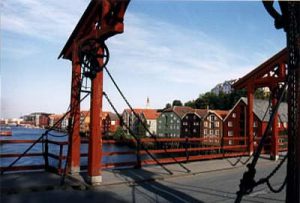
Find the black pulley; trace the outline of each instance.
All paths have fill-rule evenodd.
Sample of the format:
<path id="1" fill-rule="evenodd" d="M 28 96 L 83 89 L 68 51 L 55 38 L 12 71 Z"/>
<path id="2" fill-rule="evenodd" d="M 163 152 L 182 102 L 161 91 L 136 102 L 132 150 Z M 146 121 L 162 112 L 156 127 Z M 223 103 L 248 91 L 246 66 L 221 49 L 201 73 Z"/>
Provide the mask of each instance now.
<path id="1" fill-rule="evenodd" d="M 86 41 L 80 46 L 79 53 L 79 57 L 83 76 L 88 78 L 93 79 L 95 78 L 97 73 L 103 70 L 103 67 L 107 65 L 109 58 L 109 51 L 107 47 L 103 41 L 100 42 L 94 39 L 90 39 Z M 99 63 L 99 59 L 103 59 L 103 63 L 101 64 Z"/>

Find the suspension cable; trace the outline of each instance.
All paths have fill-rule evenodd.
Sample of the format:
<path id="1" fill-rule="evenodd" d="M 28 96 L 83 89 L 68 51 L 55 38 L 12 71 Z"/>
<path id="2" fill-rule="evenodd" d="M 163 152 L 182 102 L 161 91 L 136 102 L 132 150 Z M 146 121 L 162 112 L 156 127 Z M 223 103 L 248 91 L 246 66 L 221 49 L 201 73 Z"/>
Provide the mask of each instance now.
<path id="1" fill-rule="evenodd" d="M 6 171 L 19 161 L 22 157 L 26 154 L 38 143 L 51 131 L 55 130 L 55 127 L 64 120 L 66 116 L 70 113 L 71 110 L 68 108 L 69 110 L 57 121 L 55 123 L 52 127 L 48 129 L 35 141 L 18 157 L 8 166 L 2 169 L 1 171 L 1 175 L 3 175 L 5 171 Z M 80 101 L 81 102 L 90 94 L 88 94 L 84 96 Z"/>
<path id="2" fill-rule="evenodd" d="M 67 168 L 68 164 L 66 159 L 65 164 L 63 170 L 62 179 L 61 177 L 60 185 L 64 185 L 65 183 L 65 179 L 67 171 Z M 73 121 L 70 125 L 69 123 L 68 130 L 71 131 L 69 130 L 73 129 L 74 123 Z M 70 148 L 68 145 L 67 156 L 66 155 L 67 159 L 69 158 L 70 154 Z M 81 125 L 84 121 L 88 115 L 87 113 L 84 118 L 84 120 L 83 118 L 80 122 L 80 127 Z"/>
<path id="3" fill-rule="evenodd" d="M 135 117 L 136 117 L 143 127 L 151 137 L 151 138 L 155 139 L 156 144 L 157 142 L 157 136 L 156 136 L 153 134 L 142 120 L 138 114 L 135 111 L 126 98 L 116 82 L 110 72 L 106 66 L 103 67 L 106 72 L 116 88 L 123 99 L 126 103 L 127 105 L 133 113 Z M 191 170 L 187 168 L 181 163 L 176 160 L 174 156 L 169 153 L 166 153 L 167 155 L 168 156 L 171 158 L 184 169 L 188 172 L 188 173 L 192 171 Z M 166 149 L 164 149 L 165 151 L 166 152 Z"/>
<path id="4" fill-rule="evenodd" d="M 266 183 L 268 187 L 273 193 L 277 193 L 281 192 L 285 185 L 286 184 L 287 176 L 286 176 L 284 181 L 282 185 L 277 189 L 274 189 L 271 184 L 270 182 L 271 176 L 272 178 L 281 167 L 288 157 L 288 154 L 286 154 L 284 158 L 281 161 L 273 170 L 267 177 L 263 178 L 262 178 L 256 182 L 255 187 L 262 184 Z"/>
<path id="5" fill-rule="evenodd" d="M 242 161 L 242 159 L 241 161 L 242 157 L 239 157 L 236 162 L 232 163 L 227 157 L 227 161 L 228 161 L 230 165 L 234 167 L 235 166 L 239 163 L 242 163 L 240 164 L 245 165 L 250 161 L 254 154 L 250 154 L 252 155 L 248 157 L 246 161 Z M 262 119 L 262 121 L 264 120 L 267 114 L 268 113 L 271 106 L 271 100 L 269 97 L 269 100 L 267 108 L 265 111 L 264 115 Z M 222 137 L 222 146 L 224 146 L 224 140 L 223 138 L 225 137 Z M 225 153 L 223 151 L 223 158 L 225 157 Z"/>
<path id="6" fill-rule="evenodd" d="M 3 168 L 1 171 L 1 175 L 10 168 L 25 155 L 29 151 L 38 143 L 48 134 L 48 132 L 52 130 L 54 126 L 55 126 L 65 118 L 66 116 L 70 111 L 69 111 L 65 113 L 64 116 L 59 119 L 51 128 L 47 130 L 35 141 L 18 157 L 7 167 Z"/>
<path id="7" fill-rule="evenodd" d="M 240 203 L 242 199 L 242 197 L 246 194 L 250 194 L 253 190 L 254 186 L 255 188 L 257 183 L 254 179 L 256 171 L 255 167 L 259 158 L 260 155 L 266 139 L 278 110 L 281 102 L 282 101 L 286 91 L 288 83 L 286 81 L 283 86 L 280 90 L 280 92 L 277 96 L 277 102 L 274 108 L 272 111 L 268 124 L 265 131 L 255 152 L 251 163 L 247 165 L 248 171 L 245 172 L 240 182 L 240 188 L 238 192 L 237 191 L 237 196 L 235 200 L 235 203 Z"/>
<path id="8" fill-rule="evenodd" d="M 152 155 L 144 144 L 139 142 L 139 140 L 132 130 L 130 128 L 128 125 L 123 123 L 125 127 L 137 142 L 140 143 L 142 147 L 151 158 L 159 165 L 171 175 L 174 173 L 172 172 L 168 169 L 161 163 Z M 123 120 L 121 115 L 118 112 L 115 107 L 112 103 L 108 96 L 104 91 L 103 94 L 110 105 L 120 120 L 121 121 Z"/>

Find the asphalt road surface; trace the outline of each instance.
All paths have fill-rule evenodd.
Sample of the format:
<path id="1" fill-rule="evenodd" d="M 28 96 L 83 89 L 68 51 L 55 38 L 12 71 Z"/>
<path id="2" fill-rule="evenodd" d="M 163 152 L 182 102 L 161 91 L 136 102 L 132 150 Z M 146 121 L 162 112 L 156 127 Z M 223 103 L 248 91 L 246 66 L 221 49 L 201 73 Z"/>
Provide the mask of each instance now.
<path id="1" fill-rule="evenodd" d="M 34 203 L 58 203 L 62 202 L 67 203 L 87 202 L 85 203 L 98 202 L 134 202 L 138 203 L 157 202 L 177 202 L 181 203 L 186 202 L 234 202 L 238 188 L 239 182 L 246 169 L 245 167 L 215 171 L 185 176 L 168 178 L 161 180 L 136 183 L 100 186 L 96 188 L 82 191 L 73 189 L 57 190 L 41 192 L 33 192 L 5 195 L 1 195 L 1 203 L 19 203 L 23 202 Z M 285 187 L 282 192 L 275 194 L 270 191 L 266 185 L 261 185 L 254 190 L 251 194 L 244 197 L 242 202 L 285 202 Z M 264 162 L 258 164 L 257 169 L 256 180 L 269 174 L 276 166 L 280 162 Z M 279 171 L 272 177 L 271 182 L 276 189 L 281 185 L 285 177 L 286 171 L 286 165 L 283 165 Z M 135 176 L 134 171 L 129 176 Z"/>

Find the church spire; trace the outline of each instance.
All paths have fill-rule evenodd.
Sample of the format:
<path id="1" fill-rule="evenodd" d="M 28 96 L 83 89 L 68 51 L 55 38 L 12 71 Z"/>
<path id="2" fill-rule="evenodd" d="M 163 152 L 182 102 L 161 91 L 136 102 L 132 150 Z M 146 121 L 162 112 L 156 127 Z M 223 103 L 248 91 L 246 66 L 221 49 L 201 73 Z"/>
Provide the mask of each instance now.
<path id="1" fill-rule="evenodd" d="M 150 101 L 149 97 L 147 97 L 146 108 L 147 109 L 151 108 L 150 107 Z"/>

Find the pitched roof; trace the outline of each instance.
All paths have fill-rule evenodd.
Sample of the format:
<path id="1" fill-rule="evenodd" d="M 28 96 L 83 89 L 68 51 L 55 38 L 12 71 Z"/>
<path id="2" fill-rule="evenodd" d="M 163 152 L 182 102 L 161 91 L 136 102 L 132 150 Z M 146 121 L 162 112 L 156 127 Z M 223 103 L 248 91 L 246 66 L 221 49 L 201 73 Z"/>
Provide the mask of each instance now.
<path id="1" fill-rule="evenodd" d="M 268 108 L 269 104 L 269 102 L 268 100 L 254 99 L 253 111 L 256 115 L 261 121 L 269 121 L 270 119 L 270 113 L 268 112 L 266 112 Z M 283 122 L 287 122 L 288 120 L 288 107 L 287 103 L 283 102 L 282 102 L 279 107 L 278 112 L 280 119 Z M 247 106 L 248 102 L 246 97 L 242 97 L 241 99 Z"/>
<path id="2" fill-rule="evenodd" d="M 179 116 L 181 119 L 186 113 L 193 112 L 194 109 L 190 107 L 182 106 L 175 106 L 170 108 L 169 108 L 163 111 L 164 112 L 173 112 Z"/>
<path id="3" fill-rule="evenodd" d="M 108 112 L 109 114 L 110 119 L 113 121 L 119 120 L 118 116 L 115 114 L 111 112 Z"/>
<path id="4" fill-rule="evenodd" d="M 158 109 L 132 109 L 139 115 L 143 114 L 146 119 L 149 120 L 153 120 L 157 119 L 157 117 L 161 114 L 156 110 Z M 131 109 L 125 109 L 124 111 L 128 113 L 131 113 L 132 112 Z"/>
<path id="5" fill-rule="evenodd" d="M 201 117 L 199 118 L 202 118 L 207 114 L 209 110 L 207 109 L 194 109 L 194 112 L 199 116 Z"/>
<path id="6" fill-rule="evenodd" d="M 201 119 L 205 117 L 210 113 L 213 113 L 217 115 L 220 119 L 224 119 L 227 115 L 229 112 L 230 111 L 222 110 L 218 110 L 202 109 L 192 109 L 192 110 L 186 113 L 185 113 L 184 117 L 186 114 L 193 113 L 194 113 L 200 117 Z"/>
<path id="7" fill-rule="evenodd" d="M 53 114 L 49 115 L 50 120 L 51 119 L 58 120 L 62 118 L 64 116 L 61 114 Z"/>
<path id="8" fill-rule="evenodd" d="M 225 119 L 226 115 L 227 116 L 229 112 L 228 110 L 212 110 L 217 114 L 223 119 Z"/>

